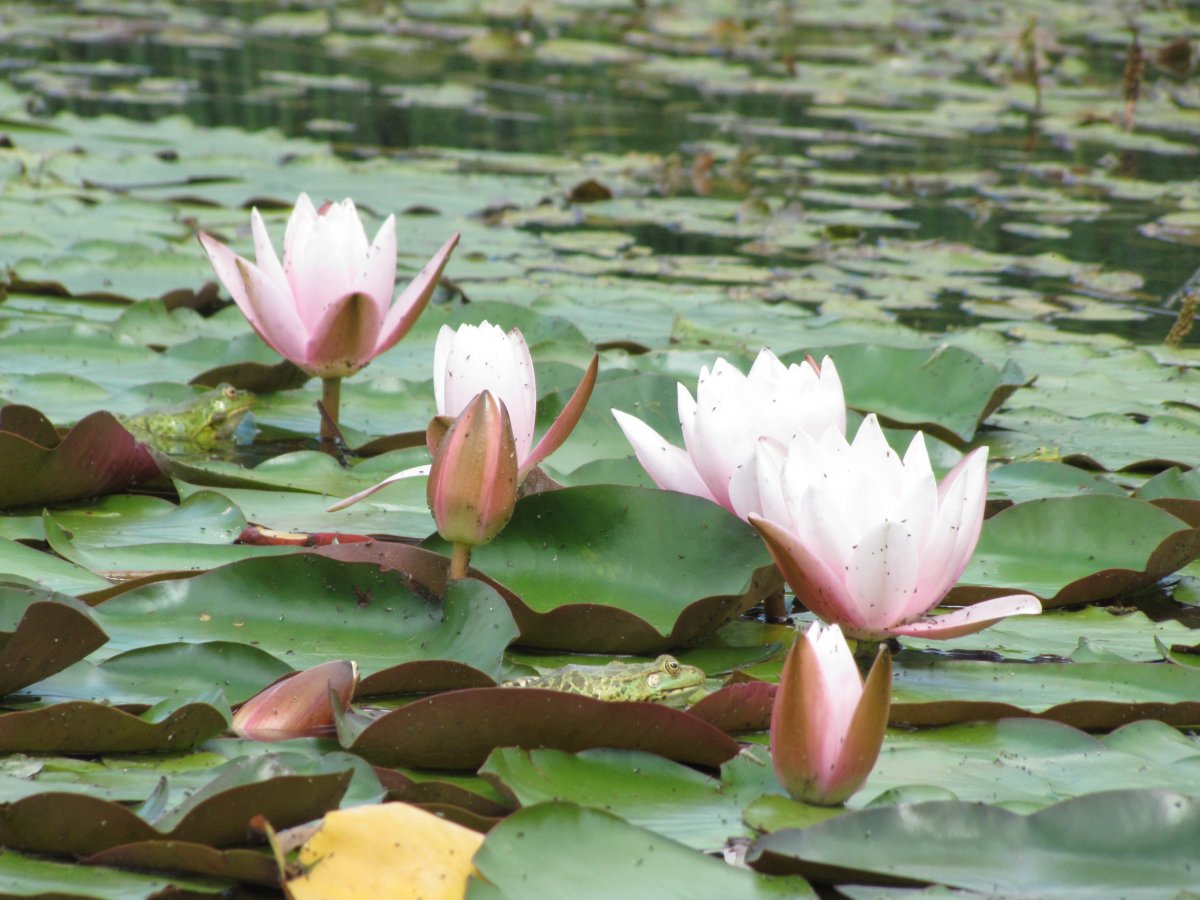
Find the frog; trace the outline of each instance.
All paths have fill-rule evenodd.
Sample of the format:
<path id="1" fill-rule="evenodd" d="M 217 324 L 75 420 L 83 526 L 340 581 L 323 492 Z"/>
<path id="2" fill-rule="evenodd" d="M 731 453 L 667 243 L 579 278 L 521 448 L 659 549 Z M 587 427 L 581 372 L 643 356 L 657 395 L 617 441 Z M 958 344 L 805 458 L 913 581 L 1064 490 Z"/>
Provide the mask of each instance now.
<path id="1" fill-rule="evenodd" d="M 700 687 L 705 681 L 705 673 L 697 667 L 682 664 L 672 656 L 663 653 L 651 663 L 635 663 L 613 662 L 603 666 L 583 665 L 569 665 L 543 675 L 522 677 L 501 683 L 502 688 L 537 688 L 561 691 L 609 701 L 650 701 L 667 700 L 682 696 L 684 692 Z"/>
<path id="2" fill-rule="evenodd" d="M 223 382 L 214 389 L 176 406 L 148 411 L 120 419 L 122 425 L 140 441 L 165 452 L 183 448 L 211 449 L 231 439 L 236 429 L 255 402 L 255 396 L 248 391 L 241 390 Z"/>

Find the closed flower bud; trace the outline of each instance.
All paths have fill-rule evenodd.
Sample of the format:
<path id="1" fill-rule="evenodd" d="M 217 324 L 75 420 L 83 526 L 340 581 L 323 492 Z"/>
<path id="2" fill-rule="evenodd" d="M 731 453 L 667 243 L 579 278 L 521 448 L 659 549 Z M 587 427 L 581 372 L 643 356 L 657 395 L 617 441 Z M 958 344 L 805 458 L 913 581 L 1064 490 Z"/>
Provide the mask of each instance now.
<path id="1" fill-rule="evenodd" d="M 441 439 L 430 472 L 427 489 L 428 502 L 440 535 L 450 543 L 476 546 L 487 543 L 502 529 L 512 515 L 516 499 L 518 466 L 516 445 L 507 408 L 489 391 L 482 391 L 454 421 Z"/>
<path id="2" fill-rule="evenodd" d="M 347 708 L 358 682 L 358 671 L 354 661 L 336 660 L 320 664 L 281 679 L 246 701 L 233 716 L 233 730 L 239 736 L 262 741 L 273 741 L 318 734 L 334 725 L 334 711 L 331 698 L 335 697 L 343 712 Z"/>

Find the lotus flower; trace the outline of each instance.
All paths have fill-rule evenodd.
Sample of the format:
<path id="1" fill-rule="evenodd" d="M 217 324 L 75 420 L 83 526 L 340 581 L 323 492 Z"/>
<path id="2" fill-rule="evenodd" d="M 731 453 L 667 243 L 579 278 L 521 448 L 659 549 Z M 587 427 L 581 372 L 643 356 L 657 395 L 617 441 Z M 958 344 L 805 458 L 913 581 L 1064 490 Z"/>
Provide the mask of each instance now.
<path id="1" fill-rule="evenodd" d="M 491 391 L 504 406 L 511 421 L 518 467 L 518 485 L 547 456 L 564 442 L 583 413 L 597 377 L 598 358 L 594 356 L 583 378 L 570 399 L 540 441 L 533 446 L 537 399 L 536 382 L 531 358 L 524 336 L 515 328 L 506 333 L 501 327 L 484 322 L 479 325 L 463 324 L 456 330 L 443 326 L 436 341 L 434 357 L 434 389 L 437 414 L 444 421 L 457 417 L 484 391 Z M 331 506 L 330 510 L 345 508 L 398 480 L 430 473 L 427 465 L 403 470 L 366 489 Z M 435 419 L 429 430 L 430 452 L 436 452 L 442 433 Z"/>
<path id="2" fill-rule="evenodd" d="M 315 208 L 306 194 L 301 193 L 287 225 L 281 265 L 259 212 L 253 209 L 251 220 L 257 263 L 251 263 L 205 233 L 199 235 L 215 271 L 256 332 L 272 348 L 305 371 L 324 380 L 328 411 L 336 422 L 339 380 L 358 371 L 404 336 L 424 308 L 459 237 L 452 236 L 394 301 L 396 266 L 395 218 L 390 215 L 370 243 L 352 199 Z"/>
<path id="3" fill-rule="evenodd" d="M 798 638 L 787 656 L 772 709 L 770 733 L 770 752 L 778 779 L 793 798 L 820 806 L 841 804 L 864 783 L 875 763 L 885 735 L 891 698 L 891 657 L 887 649 L 881 646 L 864 685 L 857 664 L 838 626 L 815 623 Z"/>
<path id="4" fill-rule="evenodd" d="M 832 360 L 826 357 L 819 366 L 812 359 L 785 367 L 769 349 L 762 349 L 746 376 L 723 359 L 718 359 L 711 370 L 702 367 L 694 400 L 683 384 L 678 385 L 678 411 L 685 450 L 671 444 L 641 420 L 618 410 L 612 411 L 642 466 L 660 488 L 701 496 L 719 504 L 742 518 L 761 510 L 756 472 L 756 445 L 761 436 L 785 443 L 800 432 L 816 436 L 829 427 L 844 433 L 847 412 L 841 383 Z"/>
<path id="5" fill-rule="evenodd" d="M 502 529 L 512 515 L 517 493 L 517 457 L 510 417 L 504 405 L 488 390 L 478 395 L 453 422 L 441 440 L 434 458 L 427 486 L 428 502 L 441 536 L 455 545 L 477 546 L 487 543 Z"/>
<path id="6" fill-rule="evenodd" d="M 808 608 L 828 623 L 839 624 L 847 636 L 877 641 L 896 635 L 949 638 L 977 631 L 1006 616 L 1041 612 L 1040 600 L 1028 593 L 999 597 L 945 615 L 926 616 L 958 581 L 979 539 L 987 490 L 986 447 L 969 453 L 938 485 L 932 470 L 922 434 L 916 433 L 902 461 L 889 446 L 873 413 L 865 418 L 852 444 L 832 428 L 815 437 L 800 431 L 786 448 L 768 439 L 759 441 L 757 471 L 763 513 L 748 518 L 760 532 L 786 581 Z"/>

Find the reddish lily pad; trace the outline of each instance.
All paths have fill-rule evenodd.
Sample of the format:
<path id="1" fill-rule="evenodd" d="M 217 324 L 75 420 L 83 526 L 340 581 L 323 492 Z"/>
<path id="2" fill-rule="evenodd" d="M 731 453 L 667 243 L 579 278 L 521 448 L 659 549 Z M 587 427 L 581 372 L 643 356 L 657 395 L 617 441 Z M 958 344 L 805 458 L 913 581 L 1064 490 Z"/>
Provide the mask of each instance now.
<path id="1" fill-rule="evenodd" d="M 174 840 L 150 840 L 119 845 L 94 853 L 81 861 L 85 864 L 154 871 L 179 872 L 218 877 L 273 888 L 279 885 L 278 867 L 273 856 L 259 851 L 244 849 L 219 850 L 203 844 Z"/>
<path id="2" fill-rule="evenodd" d="M 87 416 L 67 432 L 60 441 L 50 441 L 51 434 L 57 434 L 48 419 L 29 407 L 10 407 L 0 411 L 0 455 L 5 461 L 0 481 L 0 508 L 53 503 L 122 491 L 152 481 L 158 474 L 158 469 L 146 449 L 107 412 L 98 412 Z"/>
<path id="3" fill-rule="evenodd" d="M 610 702 L 542 689 L 477 688 L 449 692 L 423 698 L 372 721 L 356 717 L 342 717 L 338 722 L 339 740 L 348 749 L 377 765 L 441 769 L 466 769 L 479 767 L 494 748 L 503 746 L 542 747 L 573 751 L 597 747 L 608 747 L 643 750 L 691 764 L 715 767 L 738 753 L 737 743 L 717 728 L 689 714 L 657 704 L 641 702 Z"/>
<path id="4" fill-rule="evenodd" d="M 89 856 L 115 847 L 165 839 L 220 848 L 245 843 L 248 822 L 260 814 L 278 828 L 309 821 L 336 807 L 348 786 L 353 773 L 350 767 L 332 771 L 340 762 L 311 761 L 293 754 L 267 754 L 237 761 L 178 807 L 147 820 L 126 806 L 84 794 L 48 792 L 26 797 L 12 803 L 0 804 L 0 845 L 29 851 Z"/>
<path id="5" fill-rule="evenodd" d="M 506 805 L 456 784 L 441 780 L 417 780 L 396 769 L 375 767 L 375 772 L 381 784 L 388 791 L 387 800 L 404 802 L 425 807 L 434 806 L 460 808 L 482 817 L 501 818 L 512 811 L 512 804 Z"/>
<path id="6" fill-rule="evenodd" d="M 774 587 L 774 569 L 756 531 L 717 505 L 699 498 L 673 492 L 618 485 L 586 485 L 536 494 L 521 499 L 507 527 L 495 540 L 473 552 L 472 565 L 502 588 L 521 633 L 520 644 L 532 647 L 601 653 L 653 653 L 698 642 L 757 603 Z M 430 546 L 443 548 L 441 539 L 431 539 Z"/>
<path id="7" fill-rule="evenodd" d="M 1146 501 L 1116 495 L 1088 495 L 1042 499 L 1016 504 L 985 521 L 978 547 L 959 584 L 946 599 L 949 604 L 965 604 L 1020 590 L 1037 595 L 1047 608 L 1104 599 L 1146 586 L 1179 569 L 1200 556 L 1200 529 Z"/>
<path id="8" fill-rule="evenodd" d="M 107 636 L 96 623 L 87 606 L 74 598 L 20 585 L 0 583 L 0 696 L 37 682 L 70 666 L 107 641 Z"/>
<path id="9" fill-rule="evenodd" d="M 729 684 L 700 700 L 688 709 L 689 713 L 713 725 L 726 733 L 733 734 L 746 731 L 758 731 L 768 729 L 777 685 L 760 681 L 743 681 Z"/>
<path id="10" fill-rule="evenodd" d="M 106 705 L 83 701 L 70 701 L 36 709 L 0 714 L 0 752 L 61 753 L 93 754 L 183 750 L 192 747 L 230 727 L 228 709 L 218 708 L 209 698 L 192 701 L 166 702 L 137 715 Z"/>

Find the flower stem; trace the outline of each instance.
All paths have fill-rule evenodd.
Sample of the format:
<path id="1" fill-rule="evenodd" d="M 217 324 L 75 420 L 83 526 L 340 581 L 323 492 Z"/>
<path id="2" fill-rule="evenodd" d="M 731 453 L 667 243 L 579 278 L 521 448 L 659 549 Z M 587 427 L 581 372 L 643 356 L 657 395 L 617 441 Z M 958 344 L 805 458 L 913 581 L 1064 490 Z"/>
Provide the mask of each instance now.
<path id="1" fill-rule="evenodd" d="M 320 439 L 323 444 L 334 442 L 338 435 L 338 428 L 340 409 L 340 395 L 342 378 L 338 376 L 322 378 L 322 404 L 329 419 L 321 418 Z"/>
<path id="2" fill-rule="evenodd" d="M 465 543 L 457 542 L 452 545 L 452 551 L 449 574 L 450 579 L 466 578 L 471 550 L 471 545 Z"/>

